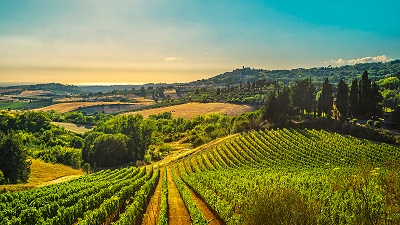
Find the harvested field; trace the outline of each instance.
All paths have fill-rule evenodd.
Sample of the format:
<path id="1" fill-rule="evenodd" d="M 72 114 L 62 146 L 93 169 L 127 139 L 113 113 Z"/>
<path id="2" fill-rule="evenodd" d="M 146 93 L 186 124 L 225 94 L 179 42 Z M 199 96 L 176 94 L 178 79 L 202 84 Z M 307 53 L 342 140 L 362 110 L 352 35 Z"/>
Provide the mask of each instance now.
<path id="1" fill-rule="evenodd" d="M 151 109 L 133 112 L 127 114 L 141 114 L 145 118 L 149 117 L 148 116 L 166 112 L 171 112 L 174 118 L 179 118 L 179 117 L 191 119 L 199 115 L 213 114 L 218 113 L 231 116 L 235 116 L 240 115 L 244 113 L 254 111 L 255 109 L 254 107 L 247 105 L 242 105 L 226 103 L 186 103 L 188 104 L 177 105 L 160 108 Z"/>
<path id="2" fill-rule="evenodd" d="M 72 123 L 58 122 L 52 122 L 52 124 L 63 127 L 67 130 L 75 133 L 82 134 L 86 132 L 91 130 L 93 127 L 94 126 L 86 125 L 80 125 Z"/>
<path id="3" fill-rule="evenodd" d="M 34 110 L 41 111 L 46 111 L 55 110 L 55 111 L 63 113 L 80 109 L 93 106 L 115 105 L 129 105 L 138 106 L 151 104 L 153 103 L 130 103 L 112 102 L 71 102 L 67 103 L 62 103 L 56 104 Z"/>

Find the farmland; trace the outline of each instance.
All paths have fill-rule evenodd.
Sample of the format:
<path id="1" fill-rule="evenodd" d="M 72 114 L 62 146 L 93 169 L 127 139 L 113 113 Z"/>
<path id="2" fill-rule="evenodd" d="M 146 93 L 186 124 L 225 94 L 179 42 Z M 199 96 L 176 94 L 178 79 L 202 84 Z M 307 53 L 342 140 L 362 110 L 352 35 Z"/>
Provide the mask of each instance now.
<path id="1" fill-rule="evenodd" d="M 235 116 L 240 115 L 246 112 L 254 111 L 255 109 L 253 107 L 246 105 L 241 105 L 226 103 L 187 103 L 185 104 L 177 105 L 145 110 L 129 113 L 127 114 L 139 114 L 146 118 L 150 116 L 150 115 L 154 115 L 166 112 L 170 112 L 174 118 L 184 118 L 191 119 L 198 115 L 213 114 L 218 113 L 227 115 L 231 116 Z"/>
<path id="2" fill-rule="evenodd" d="M 48 111 L 53 110 L 62 113 L 68 112 L 89 107 L 97 107 L 97 106 L 105 108 L 109 108 L 112 106 L 126 106 L 124 105 L 132 106 L 132 108 L 136 108 L 151 104 L 153 104 L 149 102 L 141 103 L 130 103 L 130 104 L 118 102 L 70 102 L 66 103 L 60 103 L 41 108 L 35 109 L 38 111 Z M 101 111 L 99 112 L 103 111 L 105 110 L 99 110 Z"/>
<path id="3" fill-rule="evenodd" d="M 83 134 L 88 131 L 90 131 L 93 127 L 89 125 L 78 125 L 73 123 L 57 122 L 52 122 L 52 124 L 63 127 L 67 130 L 78 134 Z"/>
<path id="4" fill-rule="evenodd" d="M 232 136 L 199 148 L 193 153 L 156 167 L 130 167 L 113 170 L 105 170 L 67 182 L 22 192 L 0 194 L 0 210 L 1 224 L 139 224 L 206 224 L 211 221 L 211 224 L 261 224 L 300 224 L 302 220 L 306 224 L 400 224 L 399 191 L 400 179 L 397 165 L 400 160 L 400 148 L 385 144 L 378 144 L 321 130 L 297 130 L 280 129 L 268 131 L 255 131 Z M 149 213 L 156 208 L 161 209 L 158 213 Z"/>

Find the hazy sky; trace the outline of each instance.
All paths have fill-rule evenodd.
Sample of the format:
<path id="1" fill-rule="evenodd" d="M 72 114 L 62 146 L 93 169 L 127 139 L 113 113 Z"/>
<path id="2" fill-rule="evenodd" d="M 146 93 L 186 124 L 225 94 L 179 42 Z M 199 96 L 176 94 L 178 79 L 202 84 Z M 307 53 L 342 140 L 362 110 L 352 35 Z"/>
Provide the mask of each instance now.
<path id="1" fill-rule="evenodd" d="M 0 0 L 0 82 L 58 82 L 71 84 L 94 83 L 116 83 L 183 82 L 206 78 L 244 66 L 266 69 L 288 69 L 302 67 L 306 68 L 332 65 L 353 64 L 357 62 L 386 61 L 400 58 L 400 20 L 398 12 L 400 5 L 399 0 L 376 1 L 368 0 L 358 1 L 320 1 L 314 0 L 292 1 L 278 0 L 274 1 L 240 0 Z"/>

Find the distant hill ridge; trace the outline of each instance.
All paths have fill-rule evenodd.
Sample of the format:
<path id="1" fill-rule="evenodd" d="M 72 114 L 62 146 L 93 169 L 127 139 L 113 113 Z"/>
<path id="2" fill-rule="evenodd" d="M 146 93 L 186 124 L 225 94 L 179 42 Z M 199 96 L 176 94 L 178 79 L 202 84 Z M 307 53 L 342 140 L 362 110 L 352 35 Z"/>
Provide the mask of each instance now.
<path id="1" fill-rule="evenodd" d="M 380 62 L 366 63 L 361 63 L 353 65 L 345 65 L 337 67 L 316 67 L 307 69 L 301 68 L 286 70 L 276 70 L 254 69 L 249 67 L 245 67 L 228 72 L 223 73 L 208 79 L 203 79 L 188 83 L 194 85 L 202 85 L 219 86 L 231 84 L 236 84 L 255 81 L 261 79 L 281 81 L 286 84 L 299 80 L 311 77 L 314 82 L 322 83 L 327 76 L 331 83 L 338 83 L 341 77 L 348 83 L 355 78 L 359 78 L 366 69 L 371 80 L 378 80 L 387 76 L 396 76 L 400 71 L 400 60 L 398 59 L 393 61 L 384 63 Z"/>
<path id="2" fill-rule="evenodd" d="M 398 59 L 393 61 L 384 63 L 380 62 L 366 63 L 361 63 L 353 65 L 345 65 L 337 67 L 317 67 L 305 69 L 306 68 L 299 68 L 287 70 L 283 69 L 279 70 L 273 70 L 257 69 L 246 67 L 223 73 L 210 78 L 184 83 L 165 84 L 161 83 L 156 84 L 152 83 L 144 84 L 145 87 L 152 86 L 171 86 L 175 85 L 184 86 L 224 86 L 232 84 L 237 84 L 256 81 L 262 79 L 280 81 L 286 84 L 299 80 L 312 77 L 313 82 L 322 83 L 327 76 L 331 83 L 338 83 L 341 77 L 346 83 L 350 83 L 355 78 L 360 78 L 363 71 L 367 70 L 371 80 L 378 80 L 385 77 L 394 76 L 400 76 L 400 60 Z M 65 93 L 78 94 L 86 92 L 109 92 L 114 90 L 135 89 L 140 88 L 142 85 L 92 85 L 84 86 L 68 85 L 57 83 L 48 83 L 44 84 L 24 85 L 11 86 L 7 88 L 21 88 L 27 90 L 45 90 L 60 94 Z"/>

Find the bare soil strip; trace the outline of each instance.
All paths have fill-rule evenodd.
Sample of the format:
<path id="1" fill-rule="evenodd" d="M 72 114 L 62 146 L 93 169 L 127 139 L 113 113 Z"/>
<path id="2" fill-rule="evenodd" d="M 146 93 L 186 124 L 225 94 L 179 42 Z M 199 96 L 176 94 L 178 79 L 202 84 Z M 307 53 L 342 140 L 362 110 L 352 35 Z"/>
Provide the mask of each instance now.
<path id="1" fill-rule="evenodd" d="M 201 199 L 196 195 L 194 191 L 191 190 L 189 186 L 187 186 L 191 193 L 192 199 L 195 200 L 195 201 L 199 208 L 202 212 L 205 217 L 209 221 L 209 225 L 218 225 L 225 224 L 222 219 L 221 219 L 217 216 L 214 215 L 218 215 L 213 213 L 211 208 Z"/>
<path id="2" fill-rule="evenodd" d="M 216 225 L 225 224 L 223 220 L 222 219 L 218 217 L 217 213 L 213 212 L 213 211 L 201 198 L 201 197 L 196 194 L 195 191 L 192 190 L 190 186 L 186 184 L 187 187 L 191 194 L 192 199 L 194 200 L 199 208 L 200 209 L 207 220 L 210 221 L 209 225 Z"/>
<path id="3" fill-rule="evenodd" d="M 146 210 L 142 223 L 142 225 L 157 225 L 158 221 L 158 217 L 160 209 L 161 198 L 162 192 L 162 185 L 161 185 L 164 174 L 162 171 L 156 188 L 152 197 L 151 198 Z"/>
<path id="4" fill-rule="evenodd" d="M 177 188 L 172 178 L 172 172 L 169 165 L 168 165 L 167 174 L 168 198 L 169 216 L 169 225 L 187 225 L 191 224 L 191 221 L 189 213 L 185 206 L 183 201 L 180 196 Z"/>

